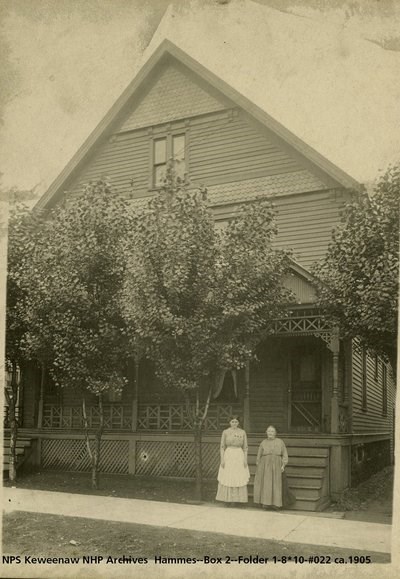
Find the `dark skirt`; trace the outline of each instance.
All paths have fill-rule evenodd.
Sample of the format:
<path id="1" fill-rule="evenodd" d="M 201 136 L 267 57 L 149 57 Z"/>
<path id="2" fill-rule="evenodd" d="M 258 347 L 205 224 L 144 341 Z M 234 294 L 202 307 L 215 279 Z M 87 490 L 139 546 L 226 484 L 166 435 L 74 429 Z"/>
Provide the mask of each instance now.
<path id="1" fill-rule="evenodd" d="M 254 503 L 270 506 L 282 507 L 282 459 L 281 455 L 270 454 L 262 456 L 257 467 L 254 483 Z"/>

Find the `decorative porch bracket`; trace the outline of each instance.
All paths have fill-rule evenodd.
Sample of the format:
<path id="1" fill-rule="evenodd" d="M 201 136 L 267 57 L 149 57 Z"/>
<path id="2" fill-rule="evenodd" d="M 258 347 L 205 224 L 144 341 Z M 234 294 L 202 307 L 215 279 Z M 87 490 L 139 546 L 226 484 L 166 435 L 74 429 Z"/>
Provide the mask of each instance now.
<path id="1" fill-rule="evenodd" d="M 273 335 L 284 336 L 313 336 L 322 339 L 325 343 L 327 347 L 332 353 L 332 376 L 331 407 L 330 426 L 331 433 L 337 433 L 341 430 L 339 416 L 339 357 L 340 339 L 338 326 L 332 325 L 319 313 L 314 310 L 296 310 L 293 315 L 275 320 L 273 324 Z"/>

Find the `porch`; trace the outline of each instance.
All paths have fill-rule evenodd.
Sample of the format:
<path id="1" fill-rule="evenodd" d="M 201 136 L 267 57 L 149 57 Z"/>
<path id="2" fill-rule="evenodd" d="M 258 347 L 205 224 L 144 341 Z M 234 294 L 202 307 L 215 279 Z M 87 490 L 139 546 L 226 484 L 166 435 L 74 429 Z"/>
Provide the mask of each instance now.
<path id="1" fill-rule="evenodd" d="M 247 433 L 263 433 L 269 424 L 274 424 L 280 432 L 291 434 L 328 434 L 348 433 L 350 429 L 351 352 L 347 343 L 340 341 L 337 329 L 330 327 L 322 316 L 314 309 L 294 309 L 291 315 L 275 322 L 274 333 L 259 348 L 257 354 L 258 360 L 239 371 L 226 371 L 214 385 L 213 395 L 203 429 L 206 433 L 220 432 L 228 426 L 229 418 L 232 414 L 238 414 Z M 191 419 L 178 391 L 165 389 L 156 378 L 146 362 L 140 365 L 138 373 L 131 370 L 130 382 L 118 400 L 104 400 L 104 421 L 106 430 L 138 432 L 147 431 L 171 432 L 191 430 Z M 40 393 L 36 424 L 37 428 L 69 430 L 82 429 L 84 425 L 80 400 L 70 393 L 60 390 L 56 392 L 48 389 Z M 94 397 L 92 404 L 87 403 L 88 425 L 93 428 L 99 425 L 99 410 Z"/>
<path id="2" fill-rule="evenodd" d="M 323 510 L 329 503 L 332 496 L 339 492 L 348 485 L 350 464 L 351 437 L 347 435 L 329 435 L 313 437 L 306 435 L 292 435 L 283 433 L 281 436 L 287 446 L 289 457 L 287 472 L 288 483 L 296 499 L 293 509 L 313 511 Z M 195 478 L 195 464 L 193 448 L 193 434 L 188 432 L 125 432 L 113 433 L 109 431 L 103 435 L 101 449 L 100 472 L 112 474 L 190 479 Z M 22 429 L 20 435 L 25 438 L 34 437 L 33 452 L 29 459 L 27 466 L 38 467 L 43 471 L 48 470 L 78 472 L 90 472 L 90 464 L 83 433 L 79 432 Z M 203 475 L 206 480 L 215 480 L 215 491 L 217 484 L 216 480 L 219 464 L 219 433 L 204 433 L 202 443 Z M 253 434 L 248 437 L 249 445 L 249 465 L 251 476 L 249 487 L 249 495 L 251 502 L 255 469 L 255 463 L 258 447 L 265 435 Z"/>
<path id="3" fill-rule="evenodd" d="M 253 481 L 257 449 L 269 424 L 274 424 L 287 445 L 289 454 L 288 478 L 297 500 L 295 508 L 306 510 L 322 510 L 331 497 L 349 485 L 350 443 L 350 424 L 349 415 L 351 355 L 346 344 L 340 341 L 336 328 L 332 328 L 316 309 L 297 307 L 287 317 L 275 321 L 272 335 L 258 348 L 258 361 L 237 372 L 227 371 L 214 386 L 213 396 L 203 430 L 203 475 L 215 481 L 219 463 L 219 444 L 221 431 L 227 427 L 231 414 L 240 415 L 249 440 L 249 462 Z M 150 367 L 145 363 L 136 370 L 131 368 L 128 386 L 118 399 L 104 401 L 105 430 L 100 468 L 103 472 L 190 478 L 194 476 L 193 437 L 190 418 L 179 392 L 165 389 L 156 379 Z M 38 438 L 37 453 L 34 463 L 45 469 L 87 470 L 89 466 L 83 435 L 83 419 L 80 401 L 74 393 L 56 389 L 50 384 L 38 389 L 34 413 L 30 412 L 25 399 L 23 431 L 30 427 Z M 88 422 L 91 429 L 99 425 L 99 410 L 94 397 L 92 403 L 87 403 Z"/>

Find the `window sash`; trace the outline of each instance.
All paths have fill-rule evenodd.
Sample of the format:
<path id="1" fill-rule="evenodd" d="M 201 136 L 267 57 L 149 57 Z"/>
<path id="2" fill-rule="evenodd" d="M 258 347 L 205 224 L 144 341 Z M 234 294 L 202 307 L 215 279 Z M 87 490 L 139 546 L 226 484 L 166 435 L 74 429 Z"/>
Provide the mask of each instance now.
<path id="1" fill-rule="evenodd" d="M 153 138 L 152 141 L 151 156 L 152 154 L 151 165 L 152 169 L 151 184 L 151 188 L 158 188 L 162 186 L 165 178 L 168 162 L 168 160 L 172 161 L 176 175 L 183 180 L 186 173 L 186 133 L 179 132 L 160 137 Z"/>

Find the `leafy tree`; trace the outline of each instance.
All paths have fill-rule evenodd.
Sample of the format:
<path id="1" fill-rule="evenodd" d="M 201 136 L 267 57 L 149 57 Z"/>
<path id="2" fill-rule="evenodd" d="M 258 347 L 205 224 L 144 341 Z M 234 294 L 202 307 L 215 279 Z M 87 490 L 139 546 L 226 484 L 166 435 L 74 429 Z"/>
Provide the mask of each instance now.
<path id="1" fill-rule="evenodd" d="M 26 343 L 26 334 L 28 330 L 27 303 L 26 278 L 29 274 L 27 267 L 31 256 L 36 247 L 40 225 L 40 216 L 31 212 L 23 205 L 15 203 L 11 206 L 8 225 L 7 287 L 6 310 L 6 369 L 11 376 L 10 389 L 5 388 L 5 396 L 8 407 L 8 421 L 10 428 L 10 446 L 9 477 L 11 481 L 16 481 L 16 445 L 18 433 L 18 425 L 16 413 L 16 404 L 20 396 L 21 380 L 23 380 L 25 368 L 28 360 L 31 356 Z"/>
<path id="2" fill-rule="evenodd" d="M 315 269 L 320 279 L 319 293 L 320 303 L 331 318 L 338 322 L 345 335 L 359 338 L 361 343 L 369 349 L 388 357 L 396 370 L 397 336 L 399 257 L 399 213 L 400 191 L 400 165 L 390 167 L 378 180 L 371 198 L 365 193 L 357 194 L 344 210 L 341 223 L 334 232 L 325 260 Z"/>
<path id="3" fill-rule="evenodd" d="M 125 200 L 116 194 L 107 182 L 101 180 L 88 185 L 82 195 L 67 205 L 57 207 L 49 216 L 42 230 L 40 239 L 31 261 L 31 268 L 36 274 L 36 287 L 30 287 L 28 299 L 29 317 L 28 347 L 38 352 L 38 336 L 49 335 L 50 341 L 40 340 L 51 352 L 50 373 L 58 387 L 73 389 L 81 397 L 87 449 L 91 460 L 93 488 L 97 488 L 102 433 L 104 429 L 103 396 L 105 392 L 120 391 L 126 383 L 124 361 L 129 355 L 128 346 L 117 298 L 124 274 L 124 252 L 120 251 L 121 244 L 132 224 L 132 218 Z M 87 413 L 87 397 L 97 396 L 99 421 L 92 440 Z"/>
<path id="4" fill-rule="evenodd" d="M 222 240 L 215 229 L 213 219 L 206 202 L 206 191 L 189 189 L 169 168 L 164 187 L 149 203 L 147 208 L 139 217 L 128 247 L 127 272 L 122 299 L 125 318 L 142 340 L 148 357 L 154 362 L 156 373 L 164 385 L 179 388 L 185 397 L 187 410 L 192 422 L 195 440 L 196 470 L 196 496 L 201 499 L 202 466 L 201 461 L 201 431 L 208 410 L 215 378 L 221 368 L 241 367 L 253 356 L 256 345 L 268 331 L 268 324 L 281 308 L 287 294 L 280 288 L 281 278 L 287 264 L 287 254 L 273 250 L 270 244 L 274 231 L 272 207 L 265 200 L 243 210 L 230 226 Z"/>
<path id="5" fill-rule="evenodd" d="M 219 257 L 217 265 L 217 288 L 215 298 L 219 314 L 219 364 L 227 368 L 242 368 L 249 361 L 254 358 L 257 347 L 272 330 L 271 322 L 277 318 L 287 314 L 286 306 L 293 301 L 293 295 L 282 286 L 282 278 L 290 263 L 290 251 L 274 249 L 273 242 L 277 232 L 274 207 L 267 198 L 260 198 L 254 202 L 241 207 L 235 218 L 231 220 L 221 239 Z"/>

